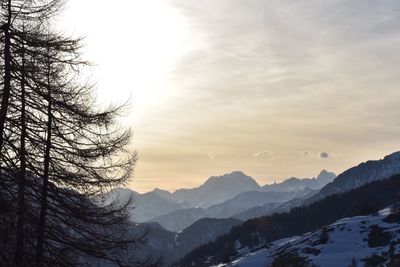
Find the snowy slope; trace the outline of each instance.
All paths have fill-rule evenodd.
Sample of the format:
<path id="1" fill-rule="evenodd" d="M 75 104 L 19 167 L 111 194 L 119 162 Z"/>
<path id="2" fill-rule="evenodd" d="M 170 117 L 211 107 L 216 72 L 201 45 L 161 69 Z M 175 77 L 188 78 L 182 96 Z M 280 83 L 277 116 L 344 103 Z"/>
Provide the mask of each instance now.
<path id="1" fill-rule="evenodd" d="M 296 266 L 302 266 L 303 263 L 310 264 L 306 266 L 320 266 L 325 267 L 348 266 L 365 266 L 367 261 L 372 266 L 382 266 L 397 257 L 400 252 L 400 216 L 391 215 L 391 219 L 389 219 L 390 209 L 384 209 L 377 214 L 368 216 L 360 216 L 342 219 L 333 224 L 323 228 L 300 236 L 279 240 L 269 244 L 264 248 L 254 252 L 246 252 L 246 248 L 241 248 L 239 243 L 237 248 L 245 253 L 233 262 L 233 266 L 242 267 L 265 266 L 271 266 L 273 262 L 282 264 L 287 267 L 289 262 L 297 262 Z M 229 266 L 221 264 L 217 266 Z"/>

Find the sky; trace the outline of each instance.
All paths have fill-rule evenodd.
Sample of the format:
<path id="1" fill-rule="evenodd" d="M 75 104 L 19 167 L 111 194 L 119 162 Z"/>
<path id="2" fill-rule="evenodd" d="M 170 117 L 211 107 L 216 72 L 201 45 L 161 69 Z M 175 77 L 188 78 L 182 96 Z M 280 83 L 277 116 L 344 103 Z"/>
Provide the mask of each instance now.
<path id="1" fill-rule="evenodd" d="M 132 129 L 134 135 L 129 151 L 138 151 L 139 157 L 134 176 L 128 186 L 139 192 L 149 191 L 156 187 L 171 190 L 198 186 L 211 176 L 240 170 L 256 179 L 260 184 L 271 183 L 290 177 L 314 177 L 323 169 L 339 173 L 363 161 L 380 158 L 400 149 L 400 89 L 400 2 L 395 0 L 201 0 L 112 0 L 69 0 L 57 23 L 65 33 L 85 37 L 84 57 L 95 64 L 90 75 L 97 83 L 96 97 L 101 104 L 130 102 L 130 109 L 120 123 Z"/>

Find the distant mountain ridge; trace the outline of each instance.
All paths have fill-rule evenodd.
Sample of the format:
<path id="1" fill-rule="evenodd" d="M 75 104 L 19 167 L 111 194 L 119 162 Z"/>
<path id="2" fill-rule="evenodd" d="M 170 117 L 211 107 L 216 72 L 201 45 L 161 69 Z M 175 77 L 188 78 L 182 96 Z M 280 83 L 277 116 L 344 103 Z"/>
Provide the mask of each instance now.
<path id="1" fill-rule="evenodd" d="M 213 176 L 206 180 L 203 184 L 198 187 L 190 189 L 179 189 L 172 193 L 168 191 L 157 188 L 150 192 L 142 194 L 138 193 L 126 188 L 117 188 L 105 195 L 111 198 L 122 204 L 132 199 L 133 203 L 130 215 L 132 221 L 141 223 L 145 222 L 154 221 L 159 222 L 162 226 L 171 231 L 180 231 L 187 227 L 196 221 L 203 218 L 229 218 L 248 209 L 266 204 L 270 202 L 285 202 L 293 198 L 299 197 L 304 194 L 312 188 L 318 188 L 332 180 L 335 175 L 324 170 L 315 178 L 290 178 L 280 183 L 276 183 L 272 185 L 266 185 L 262 187 L 252 178 L 239 171 L 235 171 L 231 173 L 219 176 Z M 259 213 L 263 210 L 259 208 Z"/>
<path id="2" fill-rule="evenodd" d="M 149 221 L 153 218 L 166 214 L 172 211 L 185 208 L 184 206 L 175 202 L 175 201 L 164 198 L 154 192 L 149 192 L 144 194 L 140 194 L 132 190 L 125 188 L 117 188 L 109 192 L 105 196 L 105 198 L 108 198 L 107 203 L 115 202 L 120 205 L 124 205 L 126 203 L 131 200 L 132 202 L 130 213 L 131 220 L 140 223 Z"/>
<path id="3" fill-rule="evenodd" d="M 396 152 L 380 160 L 368 161 L 346 171 L 335 178 L 334 174 L 324 170 L 315 178 L 305 178 L 301 179 L 293 177 L 282 182 L 264 186 L 260 186 L 250 177 L 240 172 L 235 172 L 225 175 L 212 177 L 197 188 L 177 190 L 174 194 L 159 188 L 144 194 L 139 194 L 130 190 L 122 189 L 122 198 L 128 198 L 130 194 L 134 194 L 134 206 L 143 205 L 155 209 L 150 212 L 145 208 L 132 210 L 132 218 L 135 222 L 138 211 L 142 217 L 150 218 L 146 224 L 155 232 L 149 242 L 150 246 L 143 251 L 157 251 L 162 253 L 168 263 L 179 259 L 195 248 L 212 240 L 216 241 L 195 250 L 186 257 L 183 262 L 190 259 L 190 267 L 195 260 L 195 266 L 209 266 L 211 254 L 214 261 L 233 247 L 246 249 L 254 245 L 259 245 L 266 241 L 292 234 L 303 233 L 314 230 L 314 226 L 318 227 L 332 223 L 334 218 L 341 218 L 347 215 L 364 215 L 366 210 L 373 211 L 380 207 L 390 204 L 397 198 L 399 190 L 399 175 L 390 177 L 394 174 L 400 173 L 400 152 Z M 224 190 L 227 185 L 230 193 L 222 195 L 218 195 L 219 190 Z M 283 211 L 288 211 L 298 206 L 303 206 L 289 213 L 275 214 Z M 191 258 L 195 255 L 204 256 L 203 260 L 197 257 Z M 246 189 L 238 190 L 241 185 L 245 185 Z M 219 188 L 209 192 L 206 188 Z M 235 239 L 241 242 L 239 246 L 235 243 Z M 214 219 L 206 218 L 213 216 L 218 217 Z M 247 188 L 257 188 L 254 190 L 247 190 Z M 237 225 L 233 231 L 228 230 Z M 262 217 L 269 214 L 272 216 Z M 349 208 L 348 203 L 352 203 Z"/>
<path id="4" fill-rule="evenodd" d="M 301 179 L 294 177 L 287 179 L 282 182 L 263 186 L 260 191 L 267 191 L 288 192 L 297 189 L 303 189 L 307 187 L 311 189 L 316 190 L 320 189 L 327 184 L 333 181 L 337 177 L 334 173 L 326 171 L 327 170 L 322 170 L 319 175 L 315 178 L 305 178 Z"/>
<path id="5" fill-rule="evenodd" d="M 212 185 L 216 183 L 222 184 L 231 182 L 232 177 L 238 183 L 246 183 L 248 180 L 258 190 L 246 191 L 238 194 L 232 198 L 220 203 L 211 206 L 207 208 L 196 207 L 174 210 L 168 213 L 152 219 L 151 221 L 157 222 L 168 230 L 177 232 L 181 231 L 195 222 L 203 218 L 227 218 L 231 217 L 244 219 L 248 219 L 268 214 L 272 212 L 278 207 L 286 202 L 295 198 L 301 199 L 316 193 L 321 187 L 330 182 L 336 177 L 333 173 L 322 170 L 316 178 L 291 178 L 286 180 L 281 183 L 260 187 L 241 172 L 235 172 L 222 176 L 212 177 L 202 185 Z M 167 194 L 168 199 L 174 199 L 174 193 Z M 152 192 L 158 192 L 164 195 L 164 191 L 157 189 Z M 177 203 L 188 203 L 187 199 L 181 200 Z M 186 193 L 194 192 L 187 188 Z M 275 189 L 278 191 L 271 191 Z M 252 211 L 246 212 L 248 210 Z"/>
<path id="6" fill-rule="evenodd" d="M 269 215 L 273 213 L 285 211 L 289 211 L 293 204 L 294 203 L 303 203 L 307 199 L 318 193 L 319 190 L 314 190 L 308 189 L 310 190 L 305 190 L 289 201 L 287 202 L 269 202 L 262 205 L 251 208 L 244 211 L 231 217 L 239 219 L 243 221 L 264 216 Z"/>
<path id="7" fill-rule="evenodd" d="M 181 189 L 172 193 L 159 189 L 143 194 L 135 193 L 135 208 L 132 212 L 132 220 L 137 222 L 156 221 L 168 229 L 175 231 L 180 231 L 200 219 L 209 217 L 214 218 L 225 218 L 232 217 L 246 219 L 264 215 L 274 212 L 285 212 L 295 207 L 309 204 L 333 194 L 347 191 L 372 181 L 387 178 L 400 172 L 400 152 L 395 152 L 379 160 L 371 160 L 349 169 L 344 172 L 337 177 L 332 173 L 323 169 L 316 178 L 305 178 L 301 179 L 293 177 L 278 183 L 267 185 L 261 187 L 254 179 L 238 171 L 223 175 L 211 177 L 200 186 L 192 189 Z M 284 199 L 284 193 L 307 189 L 314 190 L 308 194 L 300 195 L 293 194 L 291 199 Z M 286 202 L 276 208 L 278 202 Z M 272 193 L 264 196 L 259 192 Z M 235 198 L 240 200 L 235 202 Z"/>
<path id="8" fill-rule="evenodd" d="M 169 213 L 153 219 L 151 220 L 159 223 L 162 226 L 168 230 L 179 232 L 192 224 L 198 220 L 205 218 L 218 218 L 218 219 L 234 217 L 234 215 L 241 213 L 251 208 L 274 202 L 280 202 L 281 204 L 294 198 L 303 196 L 309 193 L 311 189 L 306 188 L 301 190 L 294 190 L 290 192 L 279 192 L 269 191 L 265 192 L 257 191 L 246 191 L 222 203 L 214 205 L 206 209 L 198 208 L 194 208 L 175 210 Z M 259 216 L 265 215 L 264 213 Z"/>
<path id="9" fill-rule="evenodd" d="M 237 171 L 220 176 L 213 176 L 200 186 L 192 189 L 179 189 L 172 194 L 174 201 L 184 201 L 195 208 L 207 208 L 213 205 L 221 203 L 245 191 L 254 191 L 259 190 L 260 187 L 256 181 L 252 178 L 239 171 Z"/>

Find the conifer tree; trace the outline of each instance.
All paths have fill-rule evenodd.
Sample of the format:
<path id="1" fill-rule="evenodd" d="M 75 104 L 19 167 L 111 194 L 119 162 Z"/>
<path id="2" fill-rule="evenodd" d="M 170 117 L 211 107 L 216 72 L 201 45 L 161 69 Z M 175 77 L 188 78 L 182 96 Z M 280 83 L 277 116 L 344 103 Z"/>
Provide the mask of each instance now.
<path id="1" fill-rule="evenodd" d="M 119 128 L 115 120 L 124 110 L 124 106 L 111 107 L 103 109 L 97 106 L 93 97 L 93 87 L 88 83 L 82 83 L 81 72 L 88 65 L 80 56 L 80 46 L 81 40 L 63 36 L 54 31 L 51 25 L 52 19 L 62 5 L 62 0 L 10 0 L 1 2 L 4 19 L 2 45 L 4 63 L 0 70 L 4 72 L 2 98 L 0 110 L 0 165 L 2 173 L 0 189 L 4 193 L 0 202 L 4 207 L 0 216 L 3 233 L 0 237 L 9 240 L 9 244 L 3 244 L 4 252 L 0 259 L 5 266 L 25 266 L 33 263 L 37 266 L 78 266 L 103 262 L 112 262 L 122 266 L 132 266 L 145 263 L 132 257 L 121 256 L 124 249 L 132 250 L 141 243 L 143 237 L 134 232 L 128 221 L 126 208 L 130 203 L 102 205 L 98 195 L 127 182 L 130 177 L 137 155 L 124 150 L 131 137 L 130 131 Z"/>

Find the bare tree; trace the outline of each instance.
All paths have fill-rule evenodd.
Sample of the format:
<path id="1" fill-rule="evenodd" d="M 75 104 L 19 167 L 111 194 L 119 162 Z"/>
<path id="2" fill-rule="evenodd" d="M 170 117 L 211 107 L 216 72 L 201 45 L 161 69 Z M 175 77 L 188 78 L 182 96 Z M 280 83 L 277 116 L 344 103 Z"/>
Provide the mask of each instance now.
<path id="1" fill-rule="evenodd" d="M 80 39 L 65 37 L 55 32 L 51 26 L 51 17 L 58 12 L 62 4 L 62 0 L 12 0 L 1 2 L 3 10 L 2 18 L 6 21 L 3 31 L 4 64 L 0 67 L 4 73 L 2 99 L 0 111 L 0 145 L 1 189 L 4 193 L 0 202 L 5 204 L 4 214 L 0 214 L 0 219 L 5 223 L 0 230 L 6 231 L 1 237 L 10 241 L 0 259 L 7 265 L 23 266 L 35 262 L 36 266 L 76 266 L 106 262 L 124 266 L 142 265 L 146 264 L 129 255 L 143 240 L 143 233 L 136 233 L 128 220 L 126 207 L 131 203 L 101 205 L 99 195 L 128 181 L 131 176 L 136 159 L 136 153 L 128 153 L 125 149 L 131 138 L 130 131 L 119 128 L 115 120 L 125 109 L 125 105 L 103 109 L 96 106 L 92 93 L 94 87 L 87 83 L 82 83 L 81 72 L 88 64 L 80 57 Z M 15 247 L 13 261 L 9 256 L 10 243 Z"/>

